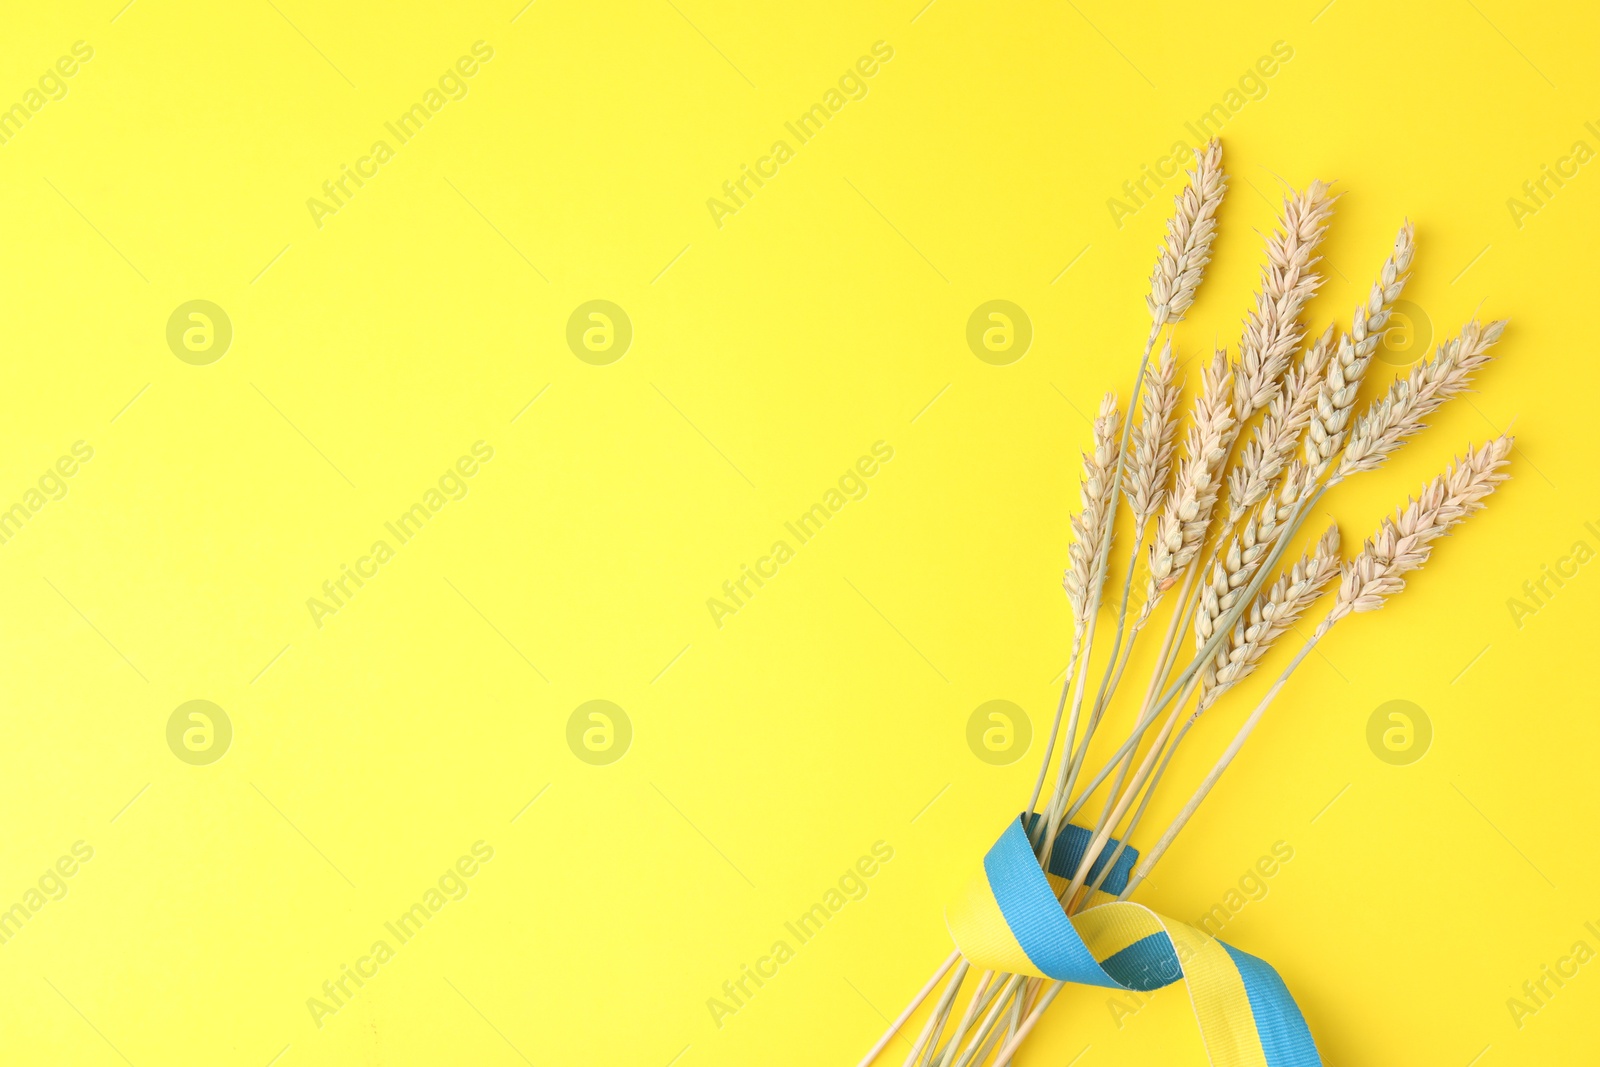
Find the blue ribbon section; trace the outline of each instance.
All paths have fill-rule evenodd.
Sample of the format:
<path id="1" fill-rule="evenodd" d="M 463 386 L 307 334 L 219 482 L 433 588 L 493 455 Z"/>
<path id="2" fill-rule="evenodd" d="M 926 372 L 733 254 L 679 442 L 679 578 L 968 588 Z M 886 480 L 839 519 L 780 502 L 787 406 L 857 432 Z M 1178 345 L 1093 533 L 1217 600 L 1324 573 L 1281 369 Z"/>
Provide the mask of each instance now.
<path id="1" fill-rule="evenodd" d="M 1115 988 L 1116 983 L 1106 976 L 1062 909 L 1019 822 L 1014 822 L 984 857 L 984 868 L 991 887 L 1006 887 L 1006 891 L 994 894 L 998 906 L 1019 946 L 1041 972 L 1055 979 Z"/>
<path id="2" fill-rule="evenodd" d="M 1093 837 L 1092 831 L 1080 826 L 1068 824 L 1059 831 L 1051 854 L 1050 873 L 1069 880 L 1074 877 Z M 1129 846 L 1118 857 L 1115 866 L 1100 887 L 1102 891 L 1115 896 L 1124 890 L 1139 856 L 1139 851 Z M 1091 868 L 1085 884 L 1093 885 L 1119 844 L 1118 839 L 1109 840 Z M 1034 813 L 1027 816 L 1027 833 L 1030 839 L 1041 815 Z"/>
<path id="3" fill-rule="evenodd" d="M 1263 961 L 1219 941 L 1238 969 L 1244 984 L 1268 1067 L 1322 1067 L 1311 1034 L 1287 987 L 1273 968 Z"/>

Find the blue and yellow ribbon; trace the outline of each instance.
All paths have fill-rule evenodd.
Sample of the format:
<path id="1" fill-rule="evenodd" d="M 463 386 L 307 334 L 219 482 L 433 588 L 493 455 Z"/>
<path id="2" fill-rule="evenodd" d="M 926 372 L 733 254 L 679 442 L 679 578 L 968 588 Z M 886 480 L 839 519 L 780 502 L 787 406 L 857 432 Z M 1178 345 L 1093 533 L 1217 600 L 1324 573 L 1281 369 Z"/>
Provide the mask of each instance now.
<path id="1" fill-rule="evenodd" d="M 1091 834 L 1079 826 L 1066 826 L 1053 848 L 1049 875 L 1041 867 L 1020 818 L 1010 825 L 983 857 L 982 868 L 946 911 L 947 926 L 964 956 L 977 967 L 1080 984 L 1145 992 L 1184 980 L 1213 1067 L 1321 1067 L 1321 1061 L 1304 1020 L 1282 980 L 1268 963 L 1227 945 L 1194 926 L 1164 917 L 1137 903 L 1114 900 L 1125 887 L 1138 853 L 1125 848 L 1091 904 L 1069 918 L 1058 899 L 1088 848 Z M 1111 841 L 1092 870 L 1090 881 L 1099 876 L 1117 842 Z"/>

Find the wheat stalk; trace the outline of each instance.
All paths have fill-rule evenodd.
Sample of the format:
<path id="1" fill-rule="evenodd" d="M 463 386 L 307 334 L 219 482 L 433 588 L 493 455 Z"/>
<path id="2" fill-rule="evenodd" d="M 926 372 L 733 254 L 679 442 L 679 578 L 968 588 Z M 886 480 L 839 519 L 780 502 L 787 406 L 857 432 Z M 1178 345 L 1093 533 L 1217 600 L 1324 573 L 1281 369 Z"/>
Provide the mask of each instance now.
<path id="1" fill-rule="evenodd" d="M 1287 196 L 1278 228 L 1270 238 L 1255 309 L 1249 314 L 1233 374 L 1232 421 L 1220 437 L 1213 473 L 1228 467 L 1241 430 L 1264 405 L 1269 413 L 1229 474 L 1230 506 L 1224 529 L 1236 523 L 1250 506 L 1265 500 L 1310 416 L 1311 383 L 1328 359 L 1331 334 L 1327 333 L 1307 351 L 1295 373 L 1286 379 L 1290 357 L 1305 335 L 1298 318 L 1322 281 L 1312 269 L 1334 203 L 1326 183 L 1314 180 L 1304 191 Z M 1304 514 L 1296 497 L 1287 510 L 1264 511 L 1265 522 L 1247 527 L 1226 550 L 1220 534 L 1194 616 L 1197 637 L 1207 656 L 1216 643 L 1217 618 L 1238 598 L 1231 590 L 1252 582 L 1259 563 L 1279 534 L 1297 527 Z M 1150 592 L 1176 581 L 1175 571 L 1197 559 L 1207 540 L 1217 485 L 1208 483 L 1203 503 L 1176 539 L 1171 523 L 1160 531 L 1151 559 Z M 1146 613 L 1155 599 L 1147 596 Z M 1177 692 L 1181 679 L 1166 696 Z"/>
<path id="2" fill-rule="evenodd" d="M 1133 514 L 1134 542 L 1132 558 L 1137 558 L 1142 548 L 1149 520 L 1168 498 L 1176 429 L 1176 412 L 1179 390 L 1175 380 L 1176 365 L 1172 353 L 1172 341 L 1170 333 L 1157 367 L 1147 373 L 1143 417 L 1133 436 L 1130 483 L 1124 490 Z M 1126 573 L 1118 612 L 1119 626 L 1115 646 L 1107 664 L 1107 671 L 1091 711 L 1085 744 L 1104 711 L 1110 696 L 1119 682 L 1137 636 L 1148 618 L 1148 607 L 1142 611 L 1133 624 L 1125 647 L 1122 642 L 1122 622 L 1126 619 L 1135 568 L 1129 567 Z"/>
<path id="3" fill-rule="evenodd" d="M 1149 358 L 1161 327 L 1180 323 L 1193 303 L 1216 233 L 1215 215 L 1226 189 L 1220 142 L 1213 140 L 1197 152 L 1188 187 L 1175 199 L 1175 210 L 1153 272 L 1147 302 L 1153 322 L 1137 375 L 1129 413 L 1139 404 L 1139 388 L 1146 380 Z M 1081 564 L 1093 554 L 1082 550 L 1075 559 L 1069 551 L 1069 572 L 1066 587 L 1074 612 L 1074 639 L 1071 659 L 1028 810 L 1035 810 L 1057 742 L 1076 663 L 1079 667 L 1064 751 L 1070 754 L 1084 695 L 1083 669 L 1093 648 L 1094 624 L 1109 553 L 1101 550 L 1099 566 L 1091 571 Z M 1134 508 L 1141 543 L 1144 525 L 1159 505 L 1172 450 L 1170 338 L 1160 368 L 1151 383 L 1163 382 L 1162 395 L 1146 404 L 1146 422 L 1152 431 L 1139 455 L 1150 460 L 1135 471 L 1130 505 Z M 1063 758 L 1046 819 L 1038 820 L 1045 835 L 1037 841 L 1042 863 L 1047 865 L 1064 801 L 1080 760 Z M 1109 549 L 1119 487 L 1129 455 L 1130 418 L 1113 468 L 1108 501 L 1094 549 Z M 1111 662 L 1122 642 L 1131 575 L 1124 586 Z M 1101 709 L 1098 697 L 1083 738 L 1085 750 Z M 1082 540 L 1086 528 L 1074 522 L 1075 543 Z M 952 1048 L 963 1037 L 963 1025 L 951 1037 Z M 1013 1025 L 1018 1019 L 1021 1000 L 1014 1003 Z M 1007 985 L 1008 995 L 1016 996 L 1017 986 Z M 1164 409 L 1165 418 L 1151 417 Z"/>
<path id="4" fill-rule="evenodd" d="M 1068 548 L 1069 565 L 1063 577 L 1063 586 L 1074 615 L 1073 637 L 1066 675 L 1044 755 L 1027 810 L 1035 811 L 1044 785 L 1081 650 L 1092 643 L 1093 625 L 1110 551 L 1113 515 L 1122 450 L 1116 433 L 1120 420 L 1114 393 L 1107 392 L 1093 425 L 1094 449 L 1083 456 L 1080 511 L 1068 519 L 1074 536 Z M 1069 739 L 1076 729 L 1076 707 L 1069 728 Z"/>
<path id="5" fill-rule="evenodd" d="M 1312 552 L 1306 555 L 1251 602 L 1248 613 L 1235 622 L 1227 641 L 1201 672 L 1199 695 L 1194 713 L 1181 725 L 1145 787 L 1141 799 L 1116 847 L 1101 865 L 1101 874 L 1090 883 L 1086 898 L 1099 889 L 1130 842 L 1172 758 L 1193 724 L 1214 702 L 1251 673 L 1262 656 L 1323 592 L 1329 581 L 1340 572 L 1338 527 L 1331 524 Z M 1112 789 L 1113 795 L 1123 786 L 1121 777 Z"/>
<path id="6" fill-rule="evenodd" d="M 1378 279 L 1341 338 L 1330 329 L 1308 344 L 1299 318 L 1321 282 L 1313 268 L 1334 201 L 1321 181 L 1287 198 L 1234 365 L 1220 351 L 1203 364 L 1180 460 L 1175 453 L 1178 399 L 1171 332 L 1152 367 L 1160 331 L 1181 321 L 1191 307 L 1215 238 L 1217 208 L 1226 186 L 1218 143 L 1197 151 L 1188 187 L 1178 196 L 1149 284 L 1150 328 L 1125 420 L 1109 393 L 1097 411 L 1063 583 L 1073 615 L 1072 654 L 1028 811 L 1044 811 L 1034 833 L 1040 864 L 1047 869 L 1057 832 L 1117 772 L 1100 819 L 1062 901 L 1069 915 L 1085 904 L 1138 827 L 1174 753 L 1200 715 L 1256 670 L 1266 654 L 1340 578 L 1334 606 L 1272 686 L 1178 816 L 1143 857 L 1123 897 L 1145 878 L 1243 745 L 1294 670 L 1340 618 L 1380 607 L 1429 556 L 1433 543 L 1479 507 L 1504 476 L 1512 441 L 1504 437 L 1469 452 L 1384 523 L 1349 563 L 1340 564 L 1338 530 L 1332 526 L 1302 558 L 1273 577 L 1293 535 L 1327 490 L 1351 474 L 1375 468 L 1416 432 L 1442 403 L 1463 391 L 1503 331 L 1503 323 L 1467 324 L 1461 335 L 1401 379 L 1356 419 L 1355 398 L 1403 285 L 1413 254 L 1413 228 L 1403 224 Z M 906 1062 L 912 1067 L 974 1067 L 994 1056 L 993 1067 L 1007 1064 L 1063 986 L 985 970 L 964 1010 L 955 1003 L 970 968 L 959 952 L 949 958 L 861 1063 L 867 1066 L 948 973 L 949 979 Z M 1131 655 L 1135 638 L 1164 594 L 1183 582 L 1132 729 L 1101 770 L 1074 792 L 1091 741 Z M 1125 496 L 1135 534 L 1109 654 L 1095 646 L 1120 501 Z M 1096 654 L 1105 658 L 1105 675 L 1078 736 L 1089 667 Z M 1146 595 L 1124 645 L 1131 588 L 1138 563 L 1143 563 Z M 1065 721 L 1062 756 L 1047 806 L 1038 805 Z M 1125 819 L 1130 820 L 1093 886 L 1087 874 Z M 1180 670 L 1178 634 L 1192 624 L 1198 650 Z M 1260 413 L 1249 441 L 1239 446 L 1244 429 Z M 1165 720 L 1142 754 L 1143 736 Z"/>
<path id="7" fill-rule="evenodd" d="M 1333 205 L 1326 184 L 1314 181 L 1306 191 L 1287 197 L 1278 230 L 1270 239 L 1255 310 L 1248 317 L 1238 362 L 1233 367 L 1232 411 L 1227 410 L 1221 352 L 1208 368 L 1187 447 L 1188 456 L 1152 544 L 1145 602 L 1132 629 L 1137 636 L 1163 593 L 1183 574 L 1192 574 L 1205 545 L 1221 479 L 1245 422 L 1262 404 L 1289 391 L 1291 407 L 1327 359 L 1331 333 L 1301 361 L 1312 369 L 1287 385 L 1282 381 L 1291 353 L 1304 336 L 1298 318 L 1321 282 L 1311 268 Z M 1299 413 L 1284 407 L 1277 422 L 1266 427 L 1274 450 L 1247 450 L 1244 481 L 1260 479 L 1264 496 L 1284 463 L 1308 414 L 1309 398 L 1301 401 Z M 1278 534 L 1300 522 L 1299 499 L 1292 499 L 1280 530 L 1276 511 L 1263 527 L 1244 530 L 1245 550 L 1220 572 L 1220 582 L 1247 583 Z M 1123 765 L 1097 826 L 1095 842 L 1080 862 L 1074 887 L 1092 863 L 1109 819 L 1115 822 L 1125 808 L 1113 799 L 1125 779 L 1133 745 L 1171 693 L 1154 707 L 1147 707 L 1124 752 Z M 1208 637 L 1221 613 L 1227 611 L 1236 594 L 1202 597 L 1195 607 L 1203 659 L 1217 643 Z M 1127 656 L 1119 664 L 1114 648 L 1091 718 L 1091 730 L 1119 681 Z M 1163 655 L 1161 669 L 1152 682 L 1152 693 L 1170 666 Z M 1190 610 L 1185 606 L 1173 618 L 1174 625 Z M 1293 432 L 1279 424 L 1293 419 Z M 1076 760 L 1087 751 L 1087 735 Z"/>
<path id="8" fill-rule="evenodd" d="M 1195 153 L 1195 167 L 1189 171 L 1189 185 L 1175 199 L 1175 208 L 1153 272 L 1147 302 L 1153 320 L 1136 377 L 1130 408 L 1136 407 L 1154 345 L 1161 327 L 1180 322 L 1193 302 L 1216 234 L 1215 214 L 1227 189 L 1220 142 L 1214 139 Z M 1056 745 L 1076 663 L 1089 655 L 1093 648 L 1094 619 L 1108 556 L 1102 555 L 1098 575 L 1090 581 L 1095 590 L 1088 600 L 1087 626 L 1075 629 L 1073 652 L 1041 762 L 1039 776 L 1028 810 L 1035 810 Z M 1070 787 L 1076 761 L 1063 758 L 1051 802 L 1052 818 L 1040 821 L 1046 836 L 1037 844 L 1045 861 L 1053 844 L 1060 795 Z M 1131 419 L 1124 430 L 1103 525 L 1103 538 L 1109 542 L 1131 429 Z M 1081 707 L 1084 678 L 1079 670 L 1064 750 L 1070 752 Z M 1115 643 L 1121 645 L 1128 590 L 1125 584 Z"/>
<path id="9" fill-rule="evenodd" d="M 1249 614 L 1236 622 L 1224 646 L 1203 673 L 1194 714 L 1182 726 L 1150 780 L 1122 836 L 1090 886 L 1090 894 L 1100 888 L 1117 863 L 1139 825 L 1171 758 L 1197 718 L 1233 687 L 1250 676 L 1265 653 L 1325 591 L 1327 586 L 1339 573 L 1339 525 L 1330 525 L 1316 545 L 1251 602 Z"/>
<path id="10" fill-rule="evenodd" d="M 1226 191 L 1226 176 L 1221 167 L 1221 144 L 1214 139 L 1196 153 L 1195 167 L 1189 172 L 1190 184 L 1175 199 L 1175 209 L 1152 276 L 1147 302 L 1154 322 L 1137 383 L 1160 388 L 1160 393 L 1152 398 L 1144 425 L 1149 427 L 1148 467 L 1135 471 L 1135 543 L 1133 556 L 1140 554 L 1147 522 L 1165 497 L 1177 397 L 1171 353 L 1172 336 L 1169 332 L 1157 376 L 1148 373 L 1149 350 L 1161 325 L 1179 323 L 1192 305 L 1216 232 L 1215 214 Z M 1118 652 L 1122 650 L 1133 576 L 1131 567 L 1124 580 L 1116 631 L 1105 674 L 1095 698 L 1079 751 L 1063 764 L 1066 774 L 1058 783 L 1057 793 L 1069 786 L 1127 658 L 1118 661 Z M 1153 605 L 1147 602 L 1127 639 L 1126 654 L 1131 655 L 1132 646 Z M 1074 703 L 1071 733 L 1075 732 L 1082 687 L 1081 679 Z M 1056 739 L 1054 726 L 1044 758 L 1049 759 Z M 1052 796 L 1052 806 L 1065 797 Z M 1137 403 L 1139 390 L 1136 386 L 1133 397 Z"/>

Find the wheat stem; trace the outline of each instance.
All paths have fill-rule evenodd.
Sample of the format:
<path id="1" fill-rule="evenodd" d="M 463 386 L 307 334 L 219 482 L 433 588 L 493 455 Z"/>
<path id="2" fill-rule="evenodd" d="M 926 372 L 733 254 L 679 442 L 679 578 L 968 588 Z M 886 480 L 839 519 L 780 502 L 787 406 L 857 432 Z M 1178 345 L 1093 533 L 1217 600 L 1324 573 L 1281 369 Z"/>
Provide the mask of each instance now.
<path id="1" fill-rule="evenodd" d="M 968 961 L 962 959 L 953 972 L 944 992 L 938 1000 L 916 1042 L 904 1062 L 903 1067 L 925 1067 L 927 1061 L 924 1052 L 931 1056 L 939 1034 L 942 1030 L 954 1000 L 970 967 Z"/>
<path id="2" fill-rule="evenodd" d="M 856 1067 L 870 1067 L 877 1058 L 949 971 L 953 967 L 961 960 L 961 951 L 957 949 L 948 956 L 919 991 L 890 1025 L 878 1040 L 858 1063 Z"/>
<path id="3" fill-rule="evenodd" d="M 1024 812 L 1035 813 L 1056 745 L 1063 716 L 1073 678 L 1075 664 L 1080 651 L 1081 637 L 1076 632 L 1074 638 L 1056 711 L 1054 715 L 1034 788 Z M 1042 830 L 1042 818 L 1030 832 L 1036 834 Z M 1036 837 L 1033 842 L 1036 852 L 1042 839 Z"/>
<path id="4" fill-rule="evenodd" d="M 948 1040 L 944 1049 L 944 1054 L 937 1059 L 938 1067 L 949 1067 L 953 1058 L 958 1050 L 959 1043 L 980 1008 L 985 993 L 996 973 L 992 970 L 986 970 L 981 974 L 977 987 L 974 991 L 968 1005 Z"/>
<path id="5" fill-rule="evenodd" d="M 1170 671 L 1178 651 L 1175 640 L 1184 614 L 1188 607 L 1197 564 L 1191 564 L 1185 575 L 1184 583 L 1180 590 L 1178 605 L 1170 621 L 1165 639 L 1157 658 L 1158 667 L 1150 679 L 1135 730 L 1141 737 L 1143 729 L 1154 719 L 1154 713 L 1150 710 L 1153 699 Z M 1119 766 L 1125 766 L 1135 748 L 1125 743 L 1084 786 L 1078 797 L 1067 810 L 1066 817 L 1069 821 L 1095 793 L 1108 775 Z M 1121 786 L 1123 778 L 1119 777 L 1111 792 L 1113 797 Z"/>
<path id="6" fill-rule="evenodd" d="M 1314 636 L 1306 642 L 1267 693 L 1198 789 L 1155 845 L 1141 860 L 1124 891 L 1124 896 L 1130 894 L 1146 877 L 1228 766 L 1293 672 L 1315 645 L 1319 636 Z"/>
<path id="7" fill-rule="evenodd" d="M 996 1028 L 1001 1013 L 1006 1010 L 1023 982 L 1022 976 L 1011 975 L 1006 977 L 973 1038 L 962 1052 L 954 1067 L 968 1067 L 969 1064 L 981 1062 L 983 1057 L 979 1052 L 980 1047 L 991 1032 L 1004 1033 Z"/>
<path id="8" fill-rule="evenodd" d="M 1274 641 L 1298 619 L 1339 571 L 1339 537 L 1337 525 L 1330 526 L 1312 552 L 1306 554 L 1251 605 L 1248 622 L 1241 618 L 1230 635 L 1228 651 L 1218 654 L 1218 660 L 1227 664 L 1216 673 L 1215 687 L 1207 689 L 1204 682 L 1195 712 L 1179 729 L 1146 787 L 1139 804 L 1115 848 L 1102 867 L 1101 874 L 1090 887 L 1090 892 L 1100 887 L 1130 842 L 1173 756 L 1197 719 L 1219 696 L 1247 676 Z"/>
<path id="9" fill-rule="evenodd" d="M 1186 685 L 1163 726 L 1153 741 L 1131 782 L 1118 799 L 1114 808 L 1091 839 L 1074 877 L 1063 895 L 1069 902 L 1075 899 L 1087 876 L 1111 835 L 1112 830 L 1121 820 L 1138 789 L 1142 786 L 1176 724 L 1184 705 L 1198 682 L 1197 674 Z"/>
<path id="10" fill-rule="evenodd" d="M 1117 438 L 1118 416 L 1114 394 L 1106 394 L 1094 423 L 1094 450 L 1084 457 L 1081 512 L 1070 519 L 1075 537 L 1069 548 L 1069 566 L 1062 582 L 1074 613 L 1074 652 L 1081 648 L 1082 661 L 1075 670 L 1069 661 L 1069 675 L 1063 685 L 1063 702 L 1074 672 L 1078 677 L 1071 716 L 1068 720 L 1063 755 L 1069 752 L 1077 732 L 1083 680 L 1097 625 L 1098 608 L 1110 552 L 1118 490 L 1126 452 L 1127 432 L 1125 427 L 1120 445 Z M 1041 766 L 1040 786 L 1058 737 L 1061 710 L 1059 706 Z M 1044 837 L 1032 842 L 1047 862 L 1055 828 L 1050 824 Z M 1063 758 L 1057 784 L 1068 773 L 1068 761 Z M 1159 327 L 1153 325 L 1146 360 Z M 1034 811 L 1038 794 L 1037 787 L 1027 810 Z"/>
<path id="11" fill-rule="evenodd" d="M 994 1061 L 992 1067 L 1006 1067 L 1023 1042 L 1064 986 L 1061 981 L 1052 981 L 1010 1040 L 1001 1048 Z"/>

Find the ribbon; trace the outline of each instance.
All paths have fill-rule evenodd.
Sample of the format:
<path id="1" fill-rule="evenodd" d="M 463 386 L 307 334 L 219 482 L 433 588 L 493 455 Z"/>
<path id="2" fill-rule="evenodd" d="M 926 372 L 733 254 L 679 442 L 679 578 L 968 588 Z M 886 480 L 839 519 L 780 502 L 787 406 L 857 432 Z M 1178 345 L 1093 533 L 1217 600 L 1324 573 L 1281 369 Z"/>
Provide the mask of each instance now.
<path id="1" fill-rule="evenodd" d="M 1011 823 L 985 855 L 980 870 L 946 911 L 947 927 L 963 955 L 977 968 L 1145 993 L 1184 980 L 1212 1067 L 1321 1067 L 1321 1061 L 1305 1022 L 1285 984 L 1270 964 L 1217 940 L 1202 929 L 1160 915 L 1139 904 L 1113 898 L 1125 888 L 1138 852 L 1125 848 L 1089 906 L 1068 917 L 1057 895 L 1067 887 L 1091 840 L 1091 831 L 1069 824 L 1056 839 L 1047 877 L 1032 847 L 1021 817 Z M 1099 876 L 1117 842 L 1112 839 L 1091 871 L 1090 882 Z"/>

